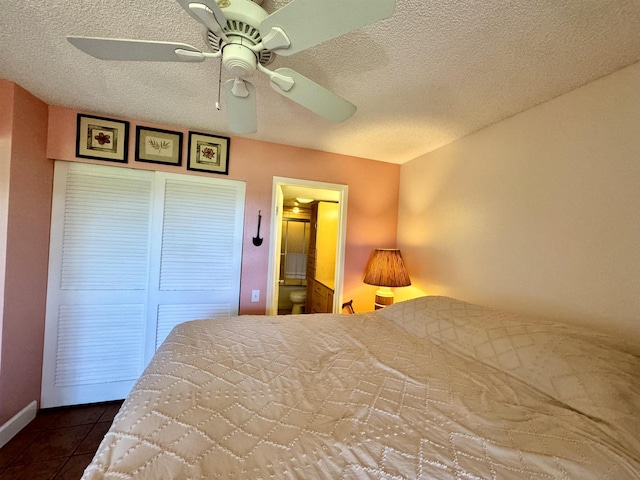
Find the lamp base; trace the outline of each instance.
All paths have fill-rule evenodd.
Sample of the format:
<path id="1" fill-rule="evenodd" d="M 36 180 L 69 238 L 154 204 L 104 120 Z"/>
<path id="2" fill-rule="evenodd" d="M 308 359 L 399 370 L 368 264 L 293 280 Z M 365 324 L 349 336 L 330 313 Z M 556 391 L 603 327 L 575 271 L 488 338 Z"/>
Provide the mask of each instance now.
<path id="1" fill-rule="evenodd" d="M 375 300 L 374 304 L 375 310 L 380 309 L 393 304 L 394 302 L 394 295 L 389 287 L 380 287 L 375 294 Z"/>

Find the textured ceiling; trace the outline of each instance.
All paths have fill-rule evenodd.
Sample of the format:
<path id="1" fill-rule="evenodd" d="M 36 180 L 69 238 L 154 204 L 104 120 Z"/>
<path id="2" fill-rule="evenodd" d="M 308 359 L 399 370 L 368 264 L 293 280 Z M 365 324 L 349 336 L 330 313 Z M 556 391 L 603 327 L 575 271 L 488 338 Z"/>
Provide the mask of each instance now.
<path id="1" fill-rule="evenodd" d="M 395 14 L 390 18 L 289 57 L 279 57 L 269 68 L 290 67 L 357 105 L 356 115 L 342 124 L 332 124 L 272 91 L 264 74 L 253 78 L 258 94 L 258 132 L 248 137 L 401 164 L 489 125 L 640 60 L 640 0 L 511 0 L 455 1 L 397 0 Z M 0 77 L 19 84 L 46 102 L 100 114 L 180 126 L 230 136 L 224 112 L 215 110 L 219 62 L 210 60 L 199 64 L 100 61 L 78 51 L 66 41 L 65 35 L 78 35 L 182 42 L 206 49 L 200 25 L 173 0 L 2 0 L 0 7 Z M 282 0 L 265 0 L 262 7 L 270 13 L 289 2 Z"/>

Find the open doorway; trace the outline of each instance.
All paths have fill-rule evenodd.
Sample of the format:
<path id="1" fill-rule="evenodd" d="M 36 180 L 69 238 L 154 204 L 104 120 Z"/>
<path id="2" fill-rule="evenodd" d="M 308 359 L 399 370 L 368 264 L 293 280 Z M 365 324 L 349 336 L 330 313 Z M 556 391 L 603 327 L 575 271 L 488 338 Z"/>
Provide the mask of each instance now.
<path id="1" fill-rule="evenodd" d="M 272 218 L 270 230 L 269 276 L 267 290 L 267 315 L 275 315 L 279 313 L 314 313 L 326 305 L 327 312 L 338 312 L 342 301 L 341 295 L 343 282 L 344 254 L 346 239 L 347 186 L 343 185 L 280 177 L 273 177 Z M 323 218 L 331 218 L 331 226 L 335 221 L 335 229 L 323 226 Z M 317 308 L 312 307 L 315 299 Z M 316 242 L 319 248 L 314 250 Z"/>

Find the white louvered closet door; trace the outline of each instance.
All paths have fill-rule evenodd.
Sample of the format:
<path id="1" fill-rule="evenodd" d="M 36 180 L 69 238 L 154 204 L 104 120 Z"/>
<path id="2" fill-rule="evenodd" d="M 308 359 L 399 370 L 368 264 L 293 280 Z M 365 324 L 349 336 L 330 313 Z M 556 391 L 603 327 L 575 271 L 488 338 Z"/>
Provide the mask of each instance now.
<path id="1" fill-rule="evenodd" d="M 154 333 L 147 337 L 147 362 L 175 325 L 188 320 L 238 315 L 239 300 L 245 189 L 245 183 L 214 178 L 157 173 L 153 231 L 163 232 L 154 237 L 151 254 L 153 259 L 149 285 L 149 331 Z"/>
<path id="2" fill-rule="evenodd" d="M 41 406 L 46 407 L 96 402 L 124 398 L 165 336 L 176 323 L 191 319 L 238 314 L 244 183 L 78 163 L 57 162 L 55 170 Z"/>
<path id="3" fill-rule="evenodd" d="M 76 163 L 56 162 L 52 214 L 41 406 L 48 407 L 116 399 L 129 391 L 144 365 L 145 326 L 149 261 L 150 219 L 153 194 L 153 172 Z"/>

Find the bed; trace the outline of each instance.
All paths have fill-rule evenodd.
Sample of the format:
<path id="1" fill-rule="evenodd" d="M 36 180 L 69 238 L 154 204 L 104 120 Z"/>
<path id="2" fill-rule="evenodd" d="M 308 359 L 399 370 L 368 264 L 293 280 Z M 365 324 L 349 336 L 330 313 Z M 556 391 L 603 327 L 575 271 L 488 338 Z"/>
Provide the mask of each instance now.
<path id="1" fill-rule="evenodd" d="M 174 328 L 128 396 L 82 479 L 357 479 L 640 479 L 640 352 L 631 342 L 567 325 L 520 317 L 445 297 L 421 297 L 369 313 L 342 315 L 245 316 L 187 322 Z"/>

